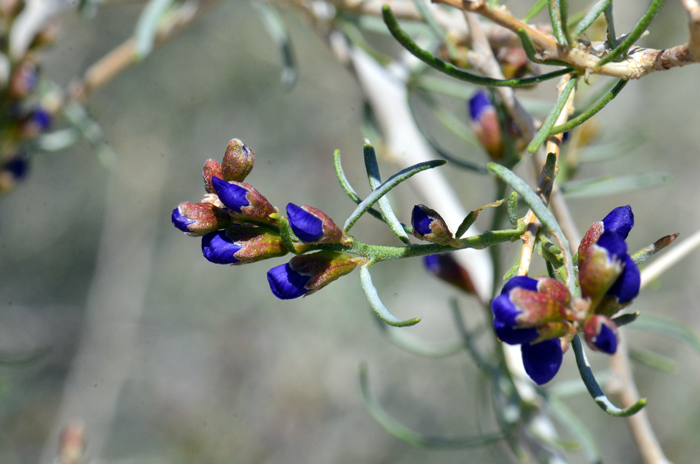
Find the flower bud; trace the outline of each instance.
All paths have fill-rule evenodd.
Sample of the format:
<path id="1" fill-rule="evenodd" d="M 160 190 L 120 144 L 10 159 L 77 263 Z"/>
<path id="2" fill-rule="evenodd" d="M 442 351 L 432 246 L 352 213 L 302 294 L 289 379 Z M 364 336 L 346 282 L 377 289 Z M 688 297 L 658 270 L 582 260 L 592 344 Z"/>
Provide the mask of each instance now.
<path id="1" fill-rule="evenodd" d="M 500 124 L 496 110 L 489 98 L 484 92 L 478 91 L 469 101 L 469 106 L 471 126 L 475 134 L 493 161 L 498 161 L 503 158 L 505 151 Z"/>
<path id="2" fill-rule="evenodd" d="M 428 271 L 442 280 L 453 285 L 467 293 L 474 294 L 475 290 L 472 282 L 467 270 L 461 266 L 453 257 L 451 253 L 444 253 L 442 254 L 428 255 L 424 257 L 424 264 Z"/>
<path id="3" fill-rule="evenodd" d="M 265 197 L 249 184 L 235 181 L 231 181 L 227 182 L 217 177 L 212 177 L 212 184 L 221 202 L 230 210 L 233 217 L 237 218 L 271 223 L 275 221 L 268 216 L 278 211 L 269 202 Z"/>
<path id="4" fill-rule="evenodd" d="M 522 358 L 526 373 L 536 384 L 541 385 L 550 381 L 557 373 L 562 363 L 563 357 L 563 352 L 560 339 L 550 339 L 534 344 L 526 343 L 521 346 L 521 350 Z"/>
<path id="5" fill-rule="evenodd" d="M 559 321 L 557 322 L 550 322 L 536 327 L 538 337 L 530 343 L 539 343 L 539 342 L 551 339 L 564 337 L 570 334 L 576 334 L 573 324 L 567 321 Z"/>
<path id="6" fill-rule="evenodd" d="M 181 203 L 178 207 L 173 210 L 171 218 L 173 225 L 180 230 L 191 236 L 201 236 L 222 228 L 227 227 L 231 224 L 231 216 L 224 210 L 216 206 L 209 203 Z"/>
<path id="7" fill-rule="evenodd" d="M 335 224 L 333 220 L 320 210 L 307 205 L 300 207 L 290 202 L 286 209 L 290 226 L 295 235 L 302 241 L 306 243 L 315 243 L 326 244 L 339 243 L 343 235 L 342 230 Z"/>
<path id="8" fill-rule="evenodd" d="M 221 264 L 244 264 L 285 255 L 287 251 L 283 244 L 280 235 L 271 231 L 257 227 L 236 225 L 227 229 L 218 231 L 205 235 L 202 239 L 202 251 L 205 258 L 212 263 Z"/>
<path id="9" fill-rule="evenodd" d="M 203 169 L 203 177 L 205 186 L 205 190 L 209 193 L 215 193 L 214 187 L 212 183 L 212 178 L 215 177 L 222 179 L 223 178 L 222 169 L 220 163 L 212 159 L 208 159 L 204 164 Z"/>
<path id="10" fill-rule="evenodd" d="M 48 130 L 52 121 L 52 116 L 45 110 L 41 108 L 37 108 L 32 111 L 26 121 L 22 125 L 21 130 L 24 137 L 34 137 Z"/>
<path id="11" fill-rule="evenodd" d="M 411 221 L 413 228 L 413 232 L 414 236 L 420 239 L 443 245 L 449 245 L 454 243 L 454 238 L 442 217 L 435 211 L 421 204 L 413 206 Z"/>
<path id="12" fill-rule="evenodd" d="M 270 287 L 274 295 L 281 299 L 293 299 L 305 295 L 314 293 L 340 277 L 349 273 L 359 264 L 365 261 L 361 258 L 357 258 L 343 253 L 327 251 L 321 251 L 315 253 L 296 256 L 287 263 L 273 268 L 267 274 Z"/>
<path id="13" fill-rule="evenodd" d="M 587 343 L 590 348 L 596 351 L 601 351 L 612 355 L 616 352 L 618 341 L 618 333 L 616 324 L 612 320 L 605 316 L 601 315 L 592 315 L 585 323 L 583 331 Z"/>
<path id="14" fill-rule="evenodd" d="M 245 146 L 241 140 L 233 138 L 228 144 L 221 166 L 223 174 L 222 178 L 226 181 L 231 181 L 242 182 L 246 178 L 253 168 L 255 159 L 255 154 L 253 150 Z"/>

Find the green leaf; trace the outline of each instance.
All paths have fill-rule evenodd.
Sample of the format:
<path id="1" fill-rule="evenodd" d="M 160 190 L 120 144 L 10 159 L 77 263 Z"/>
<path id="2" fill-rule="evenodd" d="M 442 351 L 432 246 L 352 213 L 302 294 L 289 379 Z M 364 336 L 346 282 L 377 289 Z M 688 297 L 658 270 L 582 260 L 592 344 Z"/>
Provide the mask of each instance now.
<path id="1" fill-rule="evenodd" d="M 341 186 L 344 191 L 352 201 L 359 205 L 363 202 L 363 200 L 352 187 L 344 173 L 341 162 L 341 156 L 339 150 L 334 151 L 334 165 L 337 177 Z M 372 208 L 370 208 L 367 212 L 374 217 L 382 221 L 384 221 L 382 214 L 378 211 Z M 412 234 L 412 227 L 403 223 L 402 226 L 408 234 Z"/>
<path id="2" fill-rule="evenodd" d="M 529 153 L 534 154 L 550 135 L 555 124 L 566 103 L 578 80 L 578 77 L 572 77 L 557 98 L 554 108 L 548 116 L 529 145 L 527 149 Z"/>
<path id="3" fill-rule="evenodd" d="M 276 8 L 266 1 L 259 0 L 250 2 L 258 13 L 266 30 L 271 37 L 278 48 L 282 59 L 283 69 L 281 76 L 281 80 L 282 84 L 285 89 L 291 89 L 294 85 L 298 75 L 295 56 L 293 50 L 291 39 L 282 18 Z"/>
<path id="4" fill-rule="evenodd" d="M 679 233 L 673 233 L 665 236 L 659 239 L 650 245 L 634 253 L 631 257 L 635 264 L 639 265 L 645 262 L 651 257 L 658 252 L 662 250 L 674 242 L 679 235 Z"/>
<path id="5" fill-rule="evenodd" d="M 433 358 L 441 358 L 451 356 L 458 353 L 464 349 L 464 344 L 458 341 L 448 342 L 430 342 L 416 336 L 404 330 L 390 328 L 381 318 L 375 317 L 381 332 L 388 340 L 397 346 L 413 354 L 424 357 Z"/>
<path id="6" fill-rule="evenodd" d="M 687 343 L 700 355 L 700 336 L 692 329 L 687 325 L 671 320 L 645 314 L 638 317 L 634 324 L 630 325 L 630 329 L 657 333 L 674 339 L 678 339 Z"/>
<path id="7" fill-rule="evenodd" d="M 362 363 L 359 367 L 359 378 L 362 395 L 365 406 L 374 420 L 388 432 L 403 441 L 415 446 L 429 448 L 457 449 L 468 448 L 485 445 L 499 441 L 503 439 L 503 435 L 499 433 L 486 434 L 478 437 L 459 437 L 455 438 L 433 437 L 425 436 L 406 427 L 388 414 L 370 392 L 369 382 L 366 364 Z"/>
<path id="8" fill-rule="evenodd" d="M 578 24 L 574 31 L 574 36 L 578 36 L 591 26 L 604 10 L 611 4 L 612 0 L 601 0 L 595 4 Z"/>
<path id="9" fill-rule="evenodd" d="M 609 176 L 592 179 L 586 179 L 567 182 L 561 185 L 561 192 L 568 198 L 586 198 L 602 196 L 609 196 L 662 185 L 669 183 L 670 179 L 669 173 L 655 172 L 633 175 L 614 178 Z"/>
<path id="10" fill-rule="evenodd" d="M 619 327 L 630 324 L 638 318 L 640 314 L 639 312 L 630 313 L 622 314 L 618 316 L 613 318 L 612 321 Z"/>
<path id="11" fill-rule="evenodd" d="M 406 320 L 401 320 L 391 314 L 384 304 L 382 302 L 372 282 L 371 276 L 367 267 L 363 265 L 360 269 L 360 274 L 361 286 L 369 302 L 377 317 L 389 325 L 397 327 L 405 327 L 414 325 L 420 322 L 420 318 L 414 318 Z"/>
<path id="12" fill-rule="evenodd" d="M 136 44 L 135 49 L 136 54 L 139 59 L 143 59 L 150 53 L 153 48 L 155 38 L 160 21 L 163 16 L 170 8 L 174 2 L 173 0 L 150 0 L 143 9 L 136 24 L 135 35 L 135 40 Z"/>
<path id="13" fill-rule="evenodd" d="M 589 108 L 583 113 L 573 118 L 561 125 L 553 127 L 549 135 L 553 135 L 565 132 L 574 128 L 582 124 L 586 121 L 594 116 L 599 112 L 620 93 L 623 88 L 627 85 L 628 81 L 620 79 L 617 83 L 609 92 L 594 105 Z"/>
<path id="14" fill-rule="evenodd" d="M 595 64 L 595 69 L 597 70 L 603 65 L 617 58 L 626 56 L 630 48 L 644 33 L 664 4 L 666 0 L 653 0 L 649 8 L 637 23 L 633 29 L 624 39 L 621 43 Z"/>
<path id="15" fill-rule="evenodd" d="M 636 347 L 629 349 L 629 353 L 630 359 L 653 369 L 658 370 L 670 374 L 676 374 L 679 370 L 678 365 L 674 360 L 655 352 Z"/>
<path id="16" fill-rule="evenodd" d="M 627 138 L 609 143 L 591 146 L 582 148 L 579 153 L 579 163 L 608 161 L 609 160 L 632 154 L 638 148 L 648 141 L 647 137 L 642 134 L 632 134 Z"/>
<path id="17" fill-rule="evenodd" d="M 548 0 L 538 0 L 526 14 L 523 18 L 523 22 L 527 23 L 541 12 L 548 4 Z"/>
<path id="18" fill-rule="evenodd" d="M 401 224 L 395 214 L 387 196 L 380 197 L 377 203 L 383 218 L 394 234 L 404 243 L 409 244 L 411 243 Z M 364 160 L 370 186 L 374 190 L 381 186 L 381 179 L 378 164 L 374 147 L 366 140 L 363 148 Z"/>
<path id="19" fill-rule="evenodd" d="M 579 336 L 575 335 L 572 341 L 572 345 L 580 375 L 589 393 L 599 407 L 608 414 L 617 417 L 627 417 L 635 414 L 646 406 L 647 402 L 645 398 L 640 399 L 630 407 L 622 409 L 613 405 L 603 392 L 594 376 L 582 345 Z"/>
<path id="20" fill-rule="evenodd" d="M 549 396 L 548 402 L 557 420 L 565 426 L 571 435 L 575 437 L 582 447 L 587 462 L 591 464 L 602 464 L 602 458 L 601 453 L 592 434 L 583 421 L 560 400 Z"/>
<path id="21" fill-rule="evenodd" d="M 575 294 L 575 289 L 573 264 L 570 253 L 570 248 L 569 244 L 553 214 L 548 210 L 546 206 L 535 192 L 521 179 L 511 171 L 503 166 L 493 163 L 489 163 L 488 168 L 518 193 L 540 221 L 547 231 L 554 237 L 563 253 L 564 261 L 567 276 L 567 287 L 572 294 Z"/>
<path id="22" fill-rule="evenodd" d="M 366 212 L 381 198 L 398 185 L 418 173 L 422 171 L 444 165 L 447 162 L 443 160 L 432 160 L 434 161 L 423 162 L 409 167 L 392 176 L 371 193 L 367 198 L 360 203 L 356 209 L 346 221 L 344 227 L 344 232 L 348 232 L 360 217 Z"/>
<path id="23" fill-rule="evenodd" d="M 473 83 L 478 85 L 489 86 L 520 87 L 539 83 L 571 72 L 572 68 L 566 68 L 546 74 L 529 78 L 515 79 L 493 79 L 479 76 L 460 69 L 449 63 L 447 63 L 421 48 L 403 31 L 388 5 L 382 7 L 383 18 L 393 37 L 408 51 L 422 61 L 437 70 L 458 79 Z"/>

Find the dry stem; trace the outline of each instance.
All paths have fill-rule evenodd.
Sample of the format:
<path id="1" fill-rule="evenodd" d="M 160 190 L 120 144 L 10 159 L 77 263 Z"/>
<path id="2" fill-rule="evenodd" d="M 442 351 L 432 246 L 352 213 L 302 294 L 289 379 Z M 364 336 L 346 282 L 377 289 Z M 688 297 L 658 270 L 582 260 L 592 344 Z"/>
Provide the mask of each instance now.
<path id="1" fill-rule="evenodd" d="M 681 0 L 686 9 L 691 17 L 691 44 L 685 44 L 662 50 L 633 47 L 625 60 L 618 62 L 610 62 L 596 69 L 596 65 L 600 58 L 589 53 L 585 48 L 572 47 L 557 44 L 554 37 L 525 23 L 511 15 L 505 7 L 493 8 L 487 5 L 484 0 L 432 0 L 433 2 L 448 5 L 469 12 L 477 13 L 499 25 L 517 33 L 518 29 L 523 29 L 532 40 L 544 58 L 558 60 L 569 64 L 588 73 L 604 75 L 625 79 L 638 79 L 654 71 L 668 70 L 674 67 L 679 67 L 698 62 L 698 48 L 700 41 L 700 24 L 697 18 L 700 14 L 695 14 L 696 0 Z"/>

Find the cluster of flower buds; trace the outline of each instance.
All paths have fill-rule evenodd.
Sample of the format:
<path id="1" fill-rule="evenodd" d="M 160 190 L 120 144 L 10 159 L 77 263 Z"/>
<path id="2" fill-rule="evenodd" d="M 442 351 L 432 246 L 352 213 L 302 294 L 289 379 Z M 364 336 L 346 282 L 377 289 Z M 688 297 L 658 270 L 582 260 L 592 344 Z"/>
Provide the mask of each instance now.
<path id="1" fill-rule="evenodd" d="M 505 146 L 500 123 L 496 109 L 488 95 L 481 90 L 472 96 L 468 102 L 470 119 L 470 124 L 474 133 L 493 162 L 498 162 L 505 156 Z"/>
<path id="2" fill-rule="evenodd" d="M 276 208 L 257 190 L 250 184 L 243 182 L 254 166 L 255 152 L 236 138 L 229 142 L 222 163 L 210 159 L 205 162 L 203 170 L 204 185 L 207 193 L 201 203 L 182 203 L 172 211 L 172 224 L 187 235 L 203 237 L 201 244 L 203 256 L 212 263 L 238 265 L 281 256 L 291 252 L 300 253 L 308 250 L 311 245 L 338 244 L 344 241 L 343 231 L 324 212 L 307 205 L 300 207 L 290 202 L 286 208 L 288 219 L 284 219 Z M 268 272 L 268 280 L 273 294 L 282 299 L 290 299 L 313 293 L 340 277 L 352 271 L 364 259 L 333 251 L 322 250 L 293 257 L 288 263 L 275 267 Z M 286 223 L 295 237 L 283 237 Z"/>
<path id="3" fill-rule="evenodd" d="M 14 188 L 27 172 L 27 157 L 21 148 L 22 144 L 47 131 L 52 123 L 51 101 L 55 100 L 42 84 L 38 52 L 44 47 L 54 42 L 57 28 L 53 23 L 38 31 L 25 49 L 21 51 L 21 56 L 11 56 L 0 51 L 0 82 L 4 83 L 5 88 L 0 97 L 0 105 L 4 112 L 3 123 L 0 129 L 3 135 L 3 142 L 0 148 L 0 193 L 6 192 Z M 11 43 L 10 32 L 25 7 L 25 1 L 10 1 L 0 4 L 0 19 L 3 23 L 3 44 Z M 14 48 L 11 52 L 18 53 Z"/>
<path id="4" fill-rule="evenodd" d="M 639 270 L 627 251 L 625 240 L 634 224 L 634 218 L 630 206 L 615 208 L 603 221 L 593 223 L 579 246 L 579 281 L 582 297 L 573 297 L 562 283 L 552 278 L 546 277 L 535 279 L 525 276 L 513 277 L 506 283 L 499 296 L 492 300 L 491 307 L 494 318 L 494 328 L 499 339 L 508 344 L 521 345 L 522 357 L 526 372 L 537 384 L 544 384 L 555 376 L 562 362 L 563 354 L 569 346 L 571 337 L 580 331 L 591 349 L 611 354 L 616 353 L 618 342 L 617 326 L 611 319 L 612 315 L 627 305 L 637 296 L 640 286 Z"/>

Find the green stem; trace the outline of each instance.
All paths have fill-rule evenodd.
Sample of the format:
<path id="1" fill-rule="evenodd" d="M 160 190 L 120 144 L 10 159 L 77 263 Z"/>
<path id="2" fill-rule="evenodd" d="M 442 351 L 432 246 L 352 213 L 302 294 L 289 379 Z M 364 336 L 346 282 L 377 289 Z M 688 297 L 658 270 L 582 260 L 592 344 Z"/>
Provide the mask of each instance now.
<path id="1" fill-rule="evenodd" d="M 605 106 L 615 98 L 627 84 L 629 80 L 619 80 L 617 84 L 600 100 L 583 113 L 576 117 L 571 119 L 565 123 L 554 127 L 550 130 L 550 135 L 553 135 L 565 132 L 579 126 L 602 110 Z"/>
<path id="2" fill-rule="evenodd" d="M 549 114 L 534 138 L 527 148 L 528 152 L 532 154 L 536 153 L 539 148 L 550 135 L 553 127 L 556 122 L 577 82 L 577 78 L 572 76 L 560 94 L 555 104 L 554 108 Z"/>
<path id="3" fill-rule="evenodd" d="M 430 53 L 420 48 L 401 28 L 396 18 L 388 6 L 384 5 L 382 9 L 383 17 L 384 21 L 392 35 L 398 42 L 412 54 L 422 61 L 435 69 L 458 79 L 473 83 L 478 85 L 496 87 L 519 87 L 532 85 L 567 74 L 573 70 L 570 68 L 565 68 L 560 70 L 534 77 L 518 79 L 495 79 L 478 76 L 465 71 L 458 68 L 437 58 Z"/>

